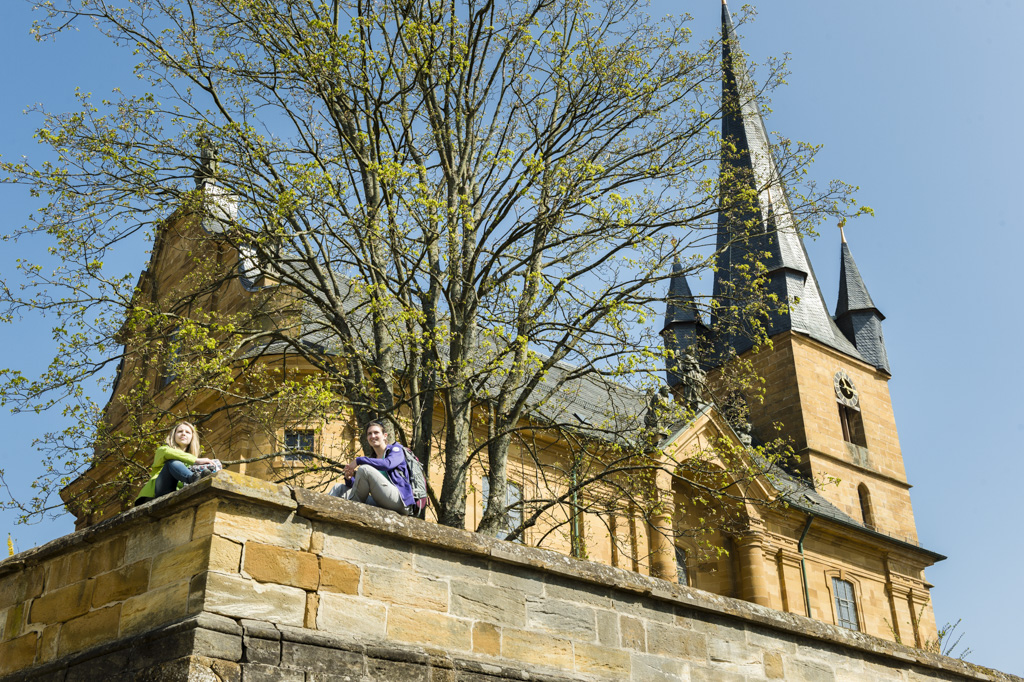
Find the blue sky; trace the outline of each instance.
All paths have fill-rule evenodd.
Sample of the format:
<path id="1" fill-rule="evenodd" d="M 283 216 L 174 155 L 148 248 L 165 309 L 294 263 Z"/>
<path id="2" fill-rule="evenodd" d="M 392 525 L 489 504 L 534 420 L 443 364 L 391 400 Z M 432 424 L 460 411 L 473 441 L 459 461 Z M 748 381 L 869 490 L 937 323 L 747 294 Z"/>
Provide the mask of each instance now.
<path id="1" fill-rule="evenodd" d="M 1024 63 L 1024 47 L 1016 34 L 1024 22 L 1024 2 L 925 0 L 839 2 L 788 0 L 760 5 L 758 21 L 741 29 L 743 47 L 756 62 L 788 51 L 792 57 L 789 84 L 773 95 L 768 127 L 789 137 L 825 145 L 812 171 L 820 182 L 836 177 L 860 186 L 859 200 L 875 209 L 876 217 L 857 220 L 846 229 L 849 244 L 873 298 L 886 317 L 884 329 L 893 376 L 890 386 L 922 546 L 950 557 L 927 572 L 939 623 L 962 619 L 963 643 L 974 649 L 968 660 L 1024 676 L 1018 615 L 1024 610 L 1024 592 L 1019 587 L 1020 566 L 1024 560 L 1012 483 L 1024 479 L 1022 373 L 1016 343 L 1024 331 L 1018 308 L 1021 172 L 1024 144 L 1014 122 L 1024 103 L 1020 69 Z M 132 55 L 112 50 L 89 29 L 52 43 L 34 44 L 28 33 L 33 16 L 21 0 L 6 0 L 0 23 L 0 152 L 6 160 L 37 151 L 31 134 L 38 119 L 20 112 L 36 101 L 55 111 L 70 109 L 75 86 L 100 95 L 131 83 Z M 56 424 L 52 416 L 2 414 L 0 425 L 8 444 L 2 462 L 13 485 L 26 486 L 37 469 L 31 439 Z M 48 328 L 35 319 L 0 329 L 4 365 L 39 371 L 47 359 Z M 827 303 L 835 305 L 839 267 L 839 231 L 827 226 L 808 248 Z M 14 525 L 14 516 L 0 512 L 0 534 L 11 533 L 21 551 L 71 531 L 70 519 L 28 527 Z M 697 39 L 719 30 L 718 0 L 656 2 L 654 12 L 691 12 Z M 0 185 L 4 233 L 23 221 L 36 205 L 21 189 Z M 0 254 L 0 273 L 9 274 L 18 251 L 6 244 Z"/>

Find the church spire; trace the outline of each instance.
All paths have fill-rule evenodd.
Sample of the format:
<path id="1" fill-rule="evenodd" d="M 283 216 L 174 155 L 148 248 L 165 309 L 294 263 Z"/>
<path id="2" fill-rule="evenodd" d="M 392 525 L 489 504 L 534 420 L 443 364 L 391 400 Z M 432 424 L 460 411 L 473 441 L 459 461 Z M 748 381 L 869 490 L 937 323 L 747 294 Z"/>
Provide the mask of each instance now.
<path id="1" fill-rule="evenodd" d="M 836 323 L 847 339 L 852 342 L 866 361 L 882 371 L 890 372 L 881 324 L 885 318 L 875 305 L 860 274 L 841 228 L 841 262 L 839 294 L 836 306 Z"/>
<path id="2" fill-rule="evenodd" d="M 743 290 L 751 285 L 742 276 L 749 266 L 759 263 L 767 269 L 767 289 L 789 308 L 772 316 L 767 329 L 770 336 L 790 330 L 807 335 L 854 358 L 863 359 L 856 349 L 839 330 L 828 311 L 794 220 L 756 98 L 757 90 L 747 71 L 727 4 L 722 1 L 723 70 L 722 99 L 722 150 L 717 247 L 719 253 L 713 293 L 717 308 L 712 321 L 723 345 L 742 353 L 753 345 L 744 332 L 742 303 L 746 296 Z"/>

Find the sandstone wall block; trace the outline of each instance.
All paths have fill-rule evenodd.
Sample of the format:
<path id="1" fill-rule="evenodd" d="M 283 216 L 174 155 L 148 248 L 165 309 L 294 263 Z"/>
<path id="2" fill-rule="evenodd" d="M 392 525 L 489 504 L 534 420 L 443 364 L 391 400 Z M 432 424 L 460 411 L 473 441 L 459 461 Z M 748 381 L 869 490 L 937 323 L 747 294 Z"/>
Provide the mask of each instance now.
<path id="1" fill-rule="evenodd" d="M 195 512 L 192 534 L 192 538 L 197 539 L 214 534 L 214 528 L 218 511 L 222 502 L 222 499 L 213 499 L 201 503 L 196 507 Z"/>
<path id="2" fill-rule="evenodd" d="M 631 658 L 631 675 L 629 679 L 633 682 L 677 682 L 684 679 L 686 667 L 683 662 L 667 657 L 638 653 L 632 653 Z"/>
<path id="3" fill-rule="evenodd" d="M 822 662 L 802 660 L 798 658 L 787 661 L 786 669 L 787 679 L 796 682 L 835 682 L 836 676 L 832 667 Z"/>
<path id="4" fill-rule="evenodd" d="M 357 528 L 327 526 L 319 523 L 318 528 L 322 531 L 324 556 L 347 561 L 351 563 L 365 566 L 370 565 L 411 572 L 413 552 L 411 543 L 398 541 L 386 536 L 375 535 Z"/>
<path id="5" fill-rule="evenodd" d="M 208 570 L 230 573 L 239 573 L 241 566 L 242 544 L 219 536 L 209 536 L 210 542 Z M 204 536 L 196 536 L 198 540 Z"/>
<path id="6" fill-rule="evenodd" d="M 496 656 L 500 655 L 501 633 L 499 628 L 489 623 L 481 622 L 477 622 L 473 624 L 472 637 L 472 650 L 476 653 L 491 656 Z"/>
<path id="7" fill-rule="evenodd" d="M 451 611 L 453 615 L 485 621 L 492 623 L 522 628 L 526 626 L 526 600 L 524 595 L 516 590 L 473 582 L 453 581 L 451 585 L 452 599 Z"/>
<path id="8" fill-rule="evenodd" d="M 386 623 L 387 611 L 386 606 L 378 602 L 353 596 L 329 593 L 322 593 L 316 619 L 317 630 L 333 633 L 355 632 L 364 634 L 368 637 L 384 637 L 386 633 Z"/>
<path id="9" fill-rule="evenodd" d="M 42 564 L 31 567 L 25 567 L 5 575 L 0 576 L 0 609 L 32 599 L 42 594 L 44 587 L 45 572 Z"/>
<path id="10" fill-rule="evenodd" d="M 195 651 L 200 651 L 213 658 L 237 662 L 242 659 L 242 636 L 238 633 L 229 633 L 203 628 L 197 628 L 194 632 L 194 642 L 193 646 Z"/>
<path id="11" fill-rule="evenodd" d="M 255 618 L 298 627 L 303 625 L 306 603 L 306 591 L 297 588 L 267 583 L 262 583 L 236 576 L 211 572 L 207 574 L 204 604 L 205 610 L 234 618 Z"/>
<path id="12" fill-rule="evenodd" d="M 308 520 L 295 516 L 293 512 L 278 508 L 271 508 L 240 500 L 222 500 L 217 509 L 214 531 L 217 535 L 239 543 L 253 542 L 304 551 L 309 547 L 312 525 Z"/>
<path id="13" fill-rule="evenodd" d="M 765 652 L 763 656 L 764 676 L 769 679 L 785 679 L 785 668 L 782 655 L 778 652 Z"/>
<path id="14" fill-rule="evenodd" d="M 211 537 L 203 537 L 165 551 L 154 556 L 152 565 L 151 584 L 157 587 L 182 580 L 186 580 L 209 569 L 211 545 Z"/>
<path id="15" fill-rule="evenodd" d="M 120 633 L 125 635 L 143 632 L 183 617 L 188 613 L 189 581 L 185 580 L 161 587 L 128 599 L 122 605 L 121 612 Z"/>
<path id="16" fill-rule="evenodd" d="M 279 665 L 281 662 L 281 643 L 279 639 L 271 640 L 254 637 L 247 635 L 243 637 L 243 662 L 250 663 L 259 663 L 269 665 Z"/>
<path id="17" fill-rule="evenodd" d="M 633 617 L 623 615 L 620 617 L 621 637 L 621 646 L 630 649 L 640 652 L 647 652 L 646 635 L 646 631 L 643 621 Z"/>
<path id="18" fill-rule="evenodd" d="M 60 631 L 62 626 L 58 623 L 44 628 L 39 638 L 36 659 L 38 663 L 45 663 L 55 659 L 58 654 L 58 647 Z"/>
<path id="19" fill-rule="evenodd" d="M 613 680 L 620 680 L 629 679 L 631 672 L 631 656 L 628 651 L 594 644 L 575 642 L 573 646 L 575 668 L 577 672 Z"/>
<path id="20" fill-rule="evenodd" d="M 391 603 L 439 611 L 447 611 L 449 602 L 449 587 L 447 582 L 434 577 L 421 575 L 406 571 L 377 568 L 368 568 L 363 572 L 362 592 L 365 597 Z"/>
<path id="21" fill-rule="evenodd" d="M 555 634 L 570 635 L 577 639 L 588 642 L 596 641 L 596 616 L 593 608 L 566 601 L 530 597 L 527 601 L 527 621 L 528 627 L 542 630 Z"/>
<path id="22" fill-rule="evenodd" d="M 122 601 L 130 597 L 144 593 L 149 587 L 151 560 L 145 559 L 119 569 L 101 575 L 93 579 L 95 583 L 93 590 L 92 603 L 93 607 L 99 607 L 113 602 Z"/>
<path id="23" fill-rule="evenodd" d="M 648 623 L 647 632 L 647 645 L 649 653 L 677 657 L 688 660 L 701 661 L 706 661 L 708 657 L 707 637 L 703 634 L 675 626 L 658 623 Z"/>
<path id="24" fill-rule="evenodd" d="M 120 535 L 110 539 L 94 545 L 85 552 L 86 576 L 96 576 L 110 571 L 124 564 L 127 541 L 127 535 Z"/>
<path id="25" fill-rule="evenodd" d="M 254 542 L 249 542 L 245 545 L 243 570 L 258 581 L 282 584 L 309 590 L 316 590 L 320 582 L 318 558 L 314 554 L 292 550 Z"/>
<path id="26" fill-rule="evenodd" d="M 414 564 L 416 572 L 453 580 L 471 581 L 486 584 L 493 574 L 486 560 L 457 554 L 444 548 L 430 547 L 418 547 L 414 560 Z"/>
<path id="27" fill-rule="evenodd" d="M 0 674 L 6 674 L 30 666 L 35 661 L 38 634 L 33 631 L 20 637 L 0 643 Z"/>
<path id="28" fill-rule="evenodd" d="M 58 647 L 58 655 L 63 655 L 87 648 L 95 644 L 115 638 L 118 632 L 121 604 L 116 604 L 107 607 L 95 610 L 70 620 L 63 625 L 60 632 Z"/>
<path id="29" fill-rule="evenodd" d="M 596 612 L 597 619 L 598 643 L 605 646 L 620 647 L 621 635 L 619 627 L 619 615 L 613 611 L 600 610 Z"/>
<path id="30" fill-rule="evenodd" d="M 572 648 L 572 644 L 570 640 L 533 631 L 505 628 L 502 632 L 502 654 L 504 658 L 535 665 L 572 671 L 574 663 Z"/>
<path id="31" fill-rule="evenodd" d="M 320 558 L 320 591 L 348 594 L 358 594 L 362 572 L 360 567 L 351 563 L 324 556 Z"/>
<path id="32" fill-rule="evenodd" d="M 93 581 L 80 581 L 46 594 L 33 600 L 29 617 L 29 623 L 53 623 L 62 622 L 86 613 L 89 609 L 92 601 Z"/>
<path id="33" fill-rule="evenodd" d="M 292 668 L 304 670 L 310 673 L 325 673 L 337 676 L 358 676 L 363 670 L 363 656 L 359 653 L 295 642 L 286 641 L 281 644 L 281 664 L 286 668 Z"/>
<path id="34" fill-rule="evenodd" d="M 194 511 L 192 507 L 153 522 L 145 530 L 139 529 L 128 534 L 125 547 L 124 562 L 130 564 L 187 543 L 191 540 L 194 517 Z"/>
<path id="35" fill-rule="evenodd" d="M 22 602 L 8 608 L 0 614 L 0 641 L 4 641 L 17 638 L 23 633 L 27 622 L 27 614 L 29 607 L 29 603 Z"/>
<path id="36" fill-rule="evenodd" d="M 316 619 L 319 608 L 319 594 L 316 592 L 307 592 L 306 605 L 303 626 L 312 629 L 316 629 Z"/>
<path id="37" fill-rule="evenodd" d="M 400 606 L 394 606 L 389 609 L 387 627 L 388 638 L 396 641 L 428 645 L 441 648 L 468 651 L 472 650 L 472 626 L 471 621 L 457 618 L 433 611 L 428 611 Z"/>
<path id="38" fill-rule="evenodd" d="M 241 665 L 242 671 L 242 682 L 305 682 L 305 674 L 300 670 L 290 670 L 263 664 L 247 663 Z"/>

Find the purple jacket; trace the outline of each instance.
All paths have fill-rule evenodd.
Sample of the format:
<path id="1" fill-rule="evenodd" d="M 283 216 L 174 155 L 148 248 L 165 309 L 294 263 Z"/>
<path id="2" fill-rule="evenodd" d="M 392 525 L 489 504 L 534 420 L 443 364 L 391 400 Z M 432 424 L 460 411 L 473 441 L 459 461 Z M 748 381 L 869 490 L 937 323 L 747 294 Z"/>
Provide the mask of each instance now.
<path id="1" fill-rule="evenodd" d="M 387 445 L 384 458 L 374 458 L 362 456 L 356 458 L 355 463 L 369 465 L 385 473 L 398 490 L 404 504 L 410 506 L 415 504 L 403 447 L 398 442 Z M 346 481 L 350 487 L 352 481 Z"/>

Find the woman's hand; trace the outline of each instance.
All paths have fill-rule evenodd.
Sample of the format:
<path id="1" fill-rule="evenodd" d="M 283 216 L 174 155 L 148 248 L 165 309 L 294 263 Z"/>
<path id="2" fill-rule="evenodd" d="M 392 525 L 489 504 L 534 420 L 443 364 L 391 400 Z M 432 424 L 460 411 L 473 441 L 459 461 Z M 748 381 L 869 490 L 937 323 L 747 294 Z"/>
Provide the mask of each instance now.
<path id="1" fill-rule="evenodd" d="M 355 475 L 358 465 L 354 460 L 346 465 L 344 470 L 344 474 L 345 478 L 351 478 Z"/>
<path id="2" fill-rule="evenodd" d="M 198 458 L 194 461 L 196 465 L 202 465 L 211 464 L 212 460 L 208 458 Z"/>

